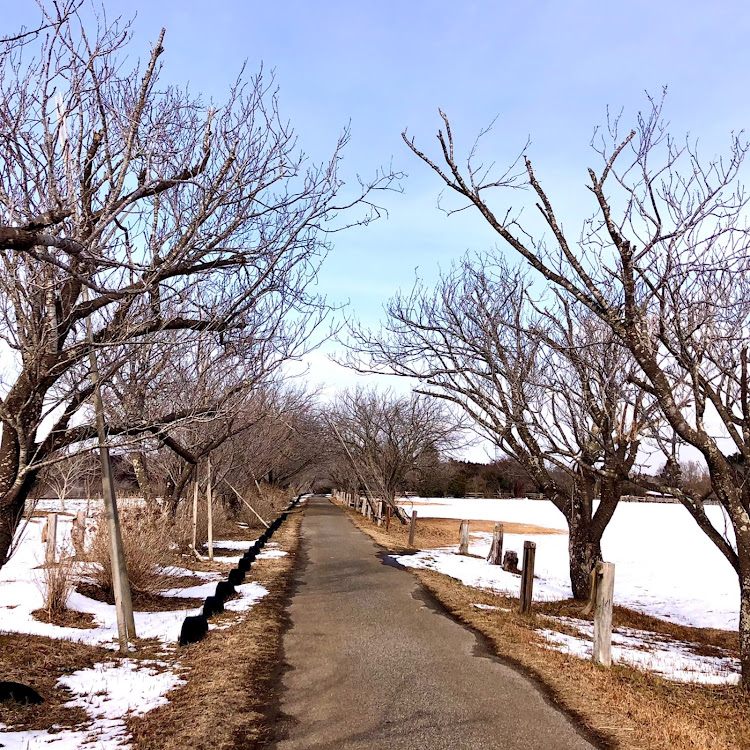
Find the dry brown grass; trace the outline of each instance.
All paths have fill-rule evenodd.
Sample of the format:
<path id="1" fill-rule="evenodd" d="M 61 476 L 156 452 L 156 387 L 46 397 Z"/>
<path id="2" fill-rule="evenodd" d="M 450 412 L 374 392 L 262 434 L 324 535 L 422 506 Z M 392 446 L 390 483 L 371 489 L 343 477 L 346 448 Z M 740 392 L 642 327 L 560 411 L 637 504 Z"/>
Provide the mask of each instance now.
<path id="1" fill-rule="evenodd" d="M 440 547 L 458 545 L 461 519 L 442 519 L 418 516 L 414 549 L 432 549 Z M 395 517 L 391 519 L 390 528 L 386 533 L 385 524 L 379 528 L 351 509 L 344 506 L 339 502 L 334 501 L 361 522 L 375 529 L 374 533 L 382 535 L 383 544 L 395 548 L 408 549 L 409 524 L 404 525 Z M 560 530 L 529 524 L 503 522 L 505 534 L 565 534 Z M 470 525 L 470 532 L 493 532 L 496 521 L 471 520 Z"/>
<path id="2" fill-rule="evenodd" d="M 44 600 L 44 609 L 47 613 L 47 619 L 50 623 L 67 611 L 67 602 L 74 589 L 75 581 L 74 560 L 73 556 L 62 550 L 58 564 L 45 565 L 42 569 L 42 575 L 39 584 Z"/>
<path id="3" fill-rule="evenodd" d="M 414 574 L 448 612 L 478 632 L 499 657 L 515 665 L 541 682 L 554 700 L 577 718 L 591 731 L 611 746 L 625 750 L 747 750 L 750 746 L 750 696 L 735 687 L 691 685 L 668 681 L 654 675 L 625 666 L 616 666 L 608 670 L 596 666 L 590 661 L 543 648 L 543 641 L 534 629 L 544 614 L 580 617 L 580 604 L 570 601 L 535 604 L 535 614 L 528 617 L 519 615 L 517 600 L 466 586 L 445 575 L 430 570 L 412 570 Z M 702 648 L 737 648 L 736 633 L 683 627 L 617 606 L 614 616 L 615 625 L 651 630 L 701 644 Z M 392 550 L 405 548 L 401 535 L 388 534 L 360 516 L 348 512 L 354 523 L 380 544 Z M 494 610 L 477 609 L 474 604 L 494 605 Z"/>
<path id="4" fill-rule="evenodd" d="M 267 715 L 276 698 L 276 678 L 280 665 L 282 636 L 285 624 L 284 608 L 292 578 L 301 522 L 301 510 L 292 514 L 272 538 L 288 555 L 277 559 L 261 560 L 254 564 L 248 578 L 268 587 L 269 593 L 245 615 L 244 620 L 228 629 L 212 631 L 203 641 L 180 650 L 180 663 L 190 669 L 184 676 L 188 684 L 170 693 L 170 703 L 139 718 L 131 718 L 129 722 L 136 750 L 181 750 L 189 746 L 192 750 L 227 750 L 238 748 L 249 750 L 263 745 L 269 736 Z M 235 618 L 231 612 L 215 618 L 220 626 Z"/>
<path id="5" fill-rule="evenodd" d="M 134 594 L 154 595 L 169 586 L 171 576 L 168 569 L 174 562 L 174 551 L 170 549 L 170 522 L 168 518 L 155 515 L 145 510 L 127 509 L 120 514 L 122 538 L 131 590 Z M 99 524 L 93 536 L 88 553 L 91 562 L 97 563 L 96 568 L 91 571 L 90 576 L 109 598 L 112 594 L 112 574 L 110 561 L 108 528 L 101 517 Z"/>
<path id="6" fill-rule="evenodd" d="M 0 634 L 0 663 L 2 680 L 15 681 L 30 685 L 45 698 L 45 703 L 38 705 L 19 705 L 12 702 L 0 702 L 0 722 L 21 730 L 44 730 L 53 725 L 72 726 L 88 722 L 89 718 L 82 708 L 67 708 L 62 705 L 73 697 L 67 690 L 55 687 L 59 678 L 76 670 L 91 667 L 96 663 L 112 658 L 112 654 L 106 650 L 71 642 L 21 634 Z"/>

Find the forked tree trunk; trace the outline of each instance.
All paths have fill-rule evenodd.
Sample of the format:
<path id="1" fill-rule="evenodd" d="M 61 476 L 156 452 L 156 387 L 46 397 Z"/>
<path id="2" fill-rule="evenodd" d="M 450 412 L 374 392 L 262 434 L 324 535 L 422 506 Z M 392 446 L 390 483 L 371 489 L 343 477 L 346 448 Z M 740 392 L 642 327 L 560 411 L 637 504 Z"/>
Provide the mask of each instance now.
<path id="1" fill-rule="evenodd" d="M 32 472 L 26 474 L 23 480 L 18 480 L 19 466 L 19 453 L 18 442 L 14 432 L 4 423 L 0 448 L 0 570 L 5 563 L 12 546 L 15 533 L 23 514 L 26 501 L 35 481 L 36 474 Z"/>
<path id="2" fill-rule="evenodd" d="M 577 526 L 571 524 L 569 530 L 569 557 L 570 577 L 574 598 L 580 600 L 588 599 L 590 591 L 590 573 L 596 563 L 602 560 L 601 543 L 601 536 L 593 532 L 590 521 L 586 523 L 581 523 Z"/>

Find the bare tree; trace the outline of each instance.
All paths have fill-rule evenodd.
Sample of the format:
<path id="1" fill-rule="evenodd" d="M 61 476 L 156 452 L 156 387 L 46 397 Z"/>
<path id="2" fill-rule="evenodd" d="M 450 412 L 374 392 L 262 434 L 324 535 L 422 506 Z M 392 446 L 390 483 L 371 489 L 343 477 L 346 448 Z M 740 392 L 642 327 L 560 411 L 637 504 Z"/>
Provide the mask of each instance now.
<path id="1" fill-rule="evenodd" d="M 65 512 L 65 503 L 73 490 L 85 486 L 88 481 L 96 475 L 91 459 L 91 453 L 75 451 L 64 456 L 58 461 L 48 464 L 40 474 L 39 480 L 53 490 L 60 502 L 62 511 Z"/>
<path id="2" fill-rule="evenodd" d="M 330 418 L 341 438 L 346 455 L 353 459 L 353 469 L 359 480 L 363 481 L 401 517 L 394 501 L 398 491 L 402 489 L 409 473 L 417 470 L 425 453 L 432 451 L 439 453 L 456 448 L 461 442 L 461 422 L 438 400 L 418 394 L 398 396 L 389 391 L 378 392 L 374 389 L 358 388 L 340 393 L 332 409 Z"/>
<path id="3" fill-rule="evenodd" d="M 590 570 L 601 558 L 601 537 L 617 506 L 633 466 L 643 432 L 649 427 L 650 412 L 637 388 L 627 381 L 632 368 L 627 352 L 595 317 L 563 301 L 550 311 L 530 302 L 525 278 L 499 260 L 469 257 L 443 277 L 434 293 L 417 284 L 411 294 L 394 298 L 387 306 L 388 317 L 380 333 L 353 327 L 353 355 L 349 363 L 361 370 L 383 371 L 420 380 L 419 391 L 455 403 L 470 417 L 478 431 L 521 465 L 540 493 L 544 493 L 564 515 L 569 528 L 570 579 L 575 597 L 588 597 Z M 597 496 L 601 499 L 595 511 L 594 501 Z"/>
<path id="4" fill-rule="evenodd" d="M 744 466 L 750 458 L 750 401 L 748 397 L 748 331 L 750 327 L 748 236 L 745 215 L 748 197 L 738 179 L 749 146 L 739 135 L 731 138 L 728 155 L 704 161 L 689 138 L 681 144 L 670 135 L 662 117 L 663 101 L 653 101 L 632 130 L 621 135 L 619 117 L 609 121 L 607 130 L 597 133 L 592 144 L 601 159 L 600 170 L 588 169 L 587 195 L 592 198 L 595 211 L 573 243 L 526 155 L 521 175 L 488 176 L 478 164 L 473 149 L 464 168 L 459 165 L 447 116 L 443 115 L 444 129 L 438 133 L 442 167 L 403 135 L 410 149 L 437 173 L 448 187 L 477 209 L 502 240 L 556 288 L 585 307 L 605 323 L 630 352 L 640 371 L 631 379 L 659 404 L 664 419 L 680 441 L 700 451 L 710 474 L 712 491 L 726 512 L 734 532 L 736 547 L 710 523 L 703 506 L 705 497 L 680 486 L 665 488 L 677 496 L 735 569 L 740 583 L 740 638 L 744 688 L 750 687 L 750 487 L 744 477 Z M 496 197 L 521 184 L 527 187 L 538 209 L 543 229 L 521 222 L 518 211 L 498 203 Z M 551 240 L 543 240 L 541 230 L 546 230 Z"/>
<path id="5" fill-rule="evenodd" d="M 145 65 L 129 68 L 124 55 L 131 36 L 128 27 L 99 18 L 95 35 L 90 35 L 65 2 L 45 10 L 46 34 L 20 48 L 11 40 L 0 46 L 0 337 L 10 353 L 12 376 L 2 385 L 0 459 L 0 566 L 4 561 L 34 477 L 54 452 L 97 436 L 84 413 L 92 392 L 88 355 L 95 348 L 102 381 L 109 381 L 143 341 L 187 342 L 211 332 L 229 347 L 238 342 L 263 312 L 277 306 L 291 312 L 302 327 L 318 316 L 325 302 L 307 291 L 327 251 L 329 232 L 378 216 L 370 191 L 390 186 L 392 175 L 380 176 L 340 199 L 343 184 L 337 169 L 349 134 L 341 135 L 327 164 L 309 165 L 297 147 L 293 130 L 279 114 L 275 89 L 262 72 L 250 79 L 237 78 L 222 106 L 209 106 L 183 88 L 159 85 L 164 32 L 160 34 Z M 194 414 L 179 409 L 158 415 L 159 425 L 177 423 Z M 359 205 L 366 210 L 351 219 L 341 218 Z M 93 322 L 92 342 L 86 341 L 86 320 Z M 51 427 L 42 437 L 38 429 L 46 417 Z"/>

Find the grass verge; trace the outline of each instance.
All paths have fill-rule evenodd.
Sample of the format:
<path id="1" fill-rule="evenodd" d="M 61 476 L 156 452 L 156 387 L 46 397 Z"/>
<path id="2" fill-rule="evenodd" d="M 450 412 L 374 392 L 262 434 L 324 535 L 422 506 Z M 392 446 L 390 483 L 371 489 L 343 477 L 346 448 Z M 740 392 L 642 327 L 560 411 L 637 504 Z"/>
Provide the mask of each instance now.
<path id="1" fill-rule="evenodd" d="M 750 697 L 735 687 L 692 685 L 674 682 L 625 666 L 602 669 L 589 661 L 544 648 L 534 628 L 545 614 L 573 614 L 571 602 L 544 603 L 530 616 L 519 615 L 517 600 L 491 592 L 466 586 L 448 576 L 430 570 L 410 570 L 453 617 L 469 626 L 485 638 L 498 657 L 516 666 L 543 684 L 551 698 L 611 747 L 623 750 L 709 750 L 750 748 Z M 637 627 L 696 642 L 707 648 L 736 648 L 736 634 L 683 627 L 619 607 L 615 611 L 615 626 Z M 347 509 L 352 522 L 381 545 L 394 552 L 406 550 L 406 536 L 398 526 L 389 533 Z M 491 610 L 476 608 L 476 603 L 496 607 Z M 424 548 L 424 539 L 417 537 L 417 547 Z M 547 627 L 548 621 L 541 620 L 538 626 Z"/>
<path id="2" fill-rule="evenodd" d="M 267 714 L 276 697 L 276 678 L 280 663 L 281 641 L 285 624 L 285 602 L 292 581 L 302 515 L 301 509 L 292 513 L 272 539 L 287 555 L 279 558 L 260 560 L 253 565 L 246 582 L 254 581 L 266 587 L 269 593 L 247 613 L 242 621 L 229 626 L 237 617 L 230 612 L 212 619 L 218 626 L 201 642 L 179 650 L 179 660 L 188 684 L 169 693 L 169 703 L 139 718 L 133 717 L 128 722 L 135 750 L 176 750 L 189 747 L 193 750 L 248 750 L 263 746 L 270 736 Z"/>

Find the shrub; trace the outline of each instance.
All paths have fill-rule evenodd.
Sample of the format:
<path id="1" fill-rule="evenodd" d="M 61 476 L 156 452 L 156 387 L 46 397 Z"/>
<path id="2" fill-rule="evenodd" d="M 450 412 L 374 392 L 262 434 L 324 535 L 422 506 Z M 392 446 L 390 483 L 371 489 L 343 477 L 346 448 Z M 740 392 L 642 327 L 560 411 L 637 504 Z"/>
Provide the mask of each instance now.
<path id="1" fill-rule="evenodd" d="M 127 509 L 120 514 L 121 530 L 131 592 L 149 595 L 155 595 L 171 585 L 173 574 L 171 568 L 174 561 L 174 553 L 171 541 L 173 520 L 143 509 Z M 110 562 L 108 530 L 105 520 L 101 517 L 92 541 L 89 553 L 89 559 L 96 564 L 91 572 L 91 579 L 109 595 L 113 593 L 112 574 Z"/>
<path id="2" fill-rule="evenodd" d="M 59 563 L 44 567 L 43 572 L 41 589 L 44 600 L 44 608 L 47 613 L 48 621 L 52 622 L 56 617 L 66 611 L 69 598 L 74 588 L 75 577 L 73 556 L 66 550 L 61 553 Z"/>

